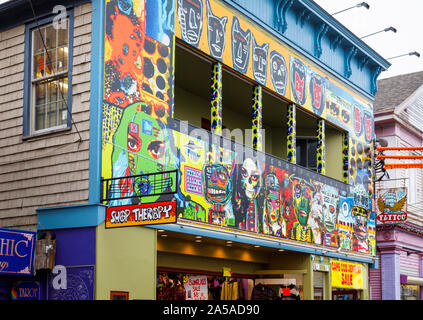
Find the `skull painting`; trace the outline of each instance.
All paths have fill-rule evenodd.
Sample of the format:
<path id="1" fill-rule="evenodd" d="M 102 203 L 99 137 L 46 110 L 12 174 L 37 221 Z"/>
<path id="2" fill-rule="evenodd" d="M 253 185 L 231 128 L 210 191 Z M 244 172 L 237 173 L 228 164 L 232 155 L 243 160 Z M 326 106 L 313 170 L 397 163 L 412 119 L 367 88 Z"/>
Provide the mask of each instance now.
<path id="1" fill-rule="evenodd" d="M 261 174 L 260 170 L 255 162 L 248 158 L 243 162 L 241 169 L 242 187 L 245 192 L 246 197 L 250 200 L 256 198 L 260 190 L 261 186 Z"/>
<path id="2" fill-rule="evenodd" d="M 179 21 L 181 28 L 182 39 L 192 46 L 198 47 L 202 31 L 203 15 L 203 5 L 202 0 L 178 0 L 178 15 Z"/>
<path id="3" fill-rule="evenodd" d="M 276 51 L 272 51 L 270 58 L 270 73 L 273 85 L 276 92 L 281 95 L 285 95 L 287 76 L 287 69 L 285 60 L 283 56 Z"/>

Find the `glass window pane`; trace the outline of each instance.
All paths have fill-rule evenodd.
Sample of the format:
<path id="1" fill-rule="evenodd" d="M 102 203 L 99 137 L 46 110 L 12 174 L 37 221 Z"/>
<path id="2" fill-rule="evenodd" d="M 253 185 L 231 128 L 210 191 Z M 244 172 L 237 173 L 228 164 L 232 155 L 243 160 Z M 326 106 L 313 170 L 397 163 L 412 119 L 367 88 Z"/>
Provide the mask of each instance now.
<path id="1" fill-rule="evenodd" d="M 39 78 L 45 76 L 45 69 L 44 71 L 45 59 L 44 52 L 45 52 L 42 40 L 40 33 L 42 34 L 46 31 L 43 29 L 36 29 L 34 30 L 33 31 L 33 78 Z"/>
<path id="2" fill-rule="evenodd" d="M 58 41 L 57 46 L 59 47 L 68 45 L 68 21 L 67 19 L 65 20 L 60 20 L 58 24 L 59 28 L 57 31 L 58 37 Z M 66 28 L 62 28 L 62 26 L 66 26 Z"/>
<path id="3" fill-rule="evenodd" d="M 46 29 L 45 44 L 47 49 L 49 50 L 53 49 L 57 47 L 57 33 L 52 24 L 46 27 Z"/>
<path id="4" fill-rule="evenodd" d="M 308 154 L 307 158 L 308 162 L 307 167 L 310 168 L 316 168 L 317 164 L 316 155 L 317 157 L 317 141 L 315 140 L 309 140 L 308 143 Z"/>
<path id="5" fill-rule="evenodd" d="M 59 101 L 58 105 L 59 111 L 59 125 L 66 124 L 67 122 L 67 114 L 68 116 L 67 109 L 67 98 L 68 82 L 68 78 L 66 77 L 67 78 L 62 78 L 59 83 L 59 87 L 61 91 L 61 93 L 59 96 Z"/>
<path id="6" fill-rule="evenodd" d="M 35 130 L 40 130 L 45 128 L 46 100 L 46 84 L 44 83 L 37 83 L 35 86 L 34 95 L 35 95 L 34 99 L 35 103 L 35 111 L 34 120 Z"/>

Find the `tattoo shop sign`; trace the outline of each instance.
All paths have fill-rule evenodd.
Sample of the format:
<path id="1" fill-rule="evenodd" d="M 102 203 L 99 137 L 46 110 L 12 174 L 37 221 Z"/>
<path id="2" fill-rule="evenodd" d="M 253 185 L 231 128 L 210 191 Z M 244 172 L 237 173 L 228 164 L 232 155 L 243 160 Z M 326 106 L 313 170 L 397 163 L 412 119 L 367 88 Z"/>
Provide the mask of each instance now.
<path id="1" fill-rule="evenodd" d="M 106 209 L 106 216 L 105 227 L 108 228 L 135 226 L 174 223 L 176 223 L 176 200 L 172 201 L 149 203 L 135 205 L 131 205 L 110 207 Z"/>
<path id="2" fill-rule="evenodd" d="M 4 274 L 13 275 L 32 275 L 36 240 L 36 232 L 0 228 L 0 275 Z"/>
<path id="3" fill-rule="evenodd" d="M 378 191 L 377 202 L 377 220 L 383 223 L 399 223 L 407 221 L 407 188 L 391 188 Z"/>

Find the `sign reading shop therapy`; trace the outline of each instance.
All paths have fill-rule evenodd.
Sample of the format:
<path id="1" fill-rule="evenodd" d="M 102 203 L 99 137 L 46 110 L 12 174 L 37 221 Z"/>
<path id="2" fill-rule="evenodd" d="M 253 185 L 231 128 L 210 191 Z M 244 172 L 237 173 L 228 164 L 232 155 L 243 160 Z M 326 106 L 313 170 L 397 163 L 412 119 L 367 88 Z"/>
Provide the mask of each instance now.
<path id="1" fill-rule="evenodd" d="M 163 202 L 158 202 L 141 204 L 110 207 L 106 209 L 106 218 L 105 227 L 108 228 L 121 227 L 145 225 L 176 223 L 176 201 L 167 201 Z"/>
<path id="2" fill-rule="evenodd" d="M 33 265 L 36 242 L 36 233 L 31 231 L 16 230 L 10 229 L 0 228 L 0 274 L 19 275 L 32 275 L 33 271 Z"/>

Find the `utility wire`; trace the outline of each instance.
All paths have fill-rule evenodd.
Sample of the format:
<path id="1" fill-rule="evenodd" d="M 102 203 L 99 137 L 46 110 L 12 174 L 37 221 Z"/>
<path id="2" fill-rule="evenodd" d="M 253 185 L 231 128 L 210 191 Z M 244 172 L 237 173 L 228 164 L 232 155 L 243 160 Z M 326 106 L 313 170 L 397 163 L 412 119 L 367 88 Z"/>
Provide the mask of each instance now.
<path id="1" fill-rule="evenodd" d="M 45 51 L 46 52 L 48 61 L 50 61 L 51 65 L 52 66 L 50 66 L 54 74 L 56 73 L 51 59 L 41 31 L 39 23 L 32 3 L 32 0 L 28 0 L 29 3 L 33 14 L 33 16 L 36 22 L 37 28 L 38 31 Z M 75 122 L 74 121 L 71 113 L 69 109 L 67 101 L 64 97 L 60 84 L 58 87 L 61 95 L 62 100 L 65 104 L 69 118 L 70 116 L 71 122 L 74 126 L 77 132 L 79 137 L 79 141 L 77 142 L 81 143 L 82 142 L 82 138 L 80 133 Z M 69 71 L 69 58 L 68 60 L 68 73 Z"/>

